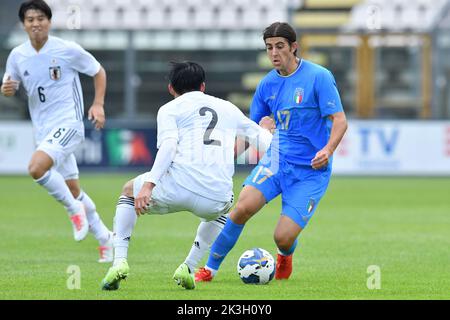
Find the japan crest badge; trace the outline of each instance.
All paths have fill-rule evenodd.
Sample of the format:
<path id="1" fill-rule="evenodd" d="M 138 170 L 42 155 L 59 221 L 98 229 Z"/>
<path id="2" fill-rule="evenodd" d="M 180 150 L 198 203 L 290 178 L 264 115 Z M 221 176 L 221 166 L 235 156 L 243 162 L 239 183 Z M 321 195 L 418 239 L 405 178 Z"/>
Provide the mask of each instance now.
<path id="1" fill-rule="evenodd" d="M 61 77 L 61 67 L 59 66 L 55 66 L 57 67 L 50 67 L 49 70 L 50 78 L 55 81 L 59 80 Z"/>

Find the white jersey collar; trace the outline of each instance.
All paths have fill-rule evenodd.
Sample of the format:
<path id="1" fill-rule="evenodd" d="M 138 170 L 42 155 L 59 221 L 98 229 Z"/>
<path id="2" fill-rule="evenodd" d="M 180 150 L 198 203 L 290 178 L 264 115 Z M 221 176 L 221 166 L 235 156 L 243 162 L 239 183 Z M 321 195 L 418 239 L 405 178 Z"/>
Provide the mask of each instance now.
<path id="1" fill-rule="evenodd" d="M 180 97 L 184 97 L 198 95 L 202 95 L 205 93 L 201 91 L 189 91 L 191 92 L 187 92 L 181 95 Z"/>
<path id="2" fill-rule="evenodd" d="M 47 47 L 48 47 L 50 40 L 51 42 L 52 37 L 49 35 L 47 40 L 41 49 L 38 51 L 32 46 L 31 41 L 32 40 L 28 40 L 27 43 L 31 51 L 35 54 L 41 54 L 45 52 Z"/>

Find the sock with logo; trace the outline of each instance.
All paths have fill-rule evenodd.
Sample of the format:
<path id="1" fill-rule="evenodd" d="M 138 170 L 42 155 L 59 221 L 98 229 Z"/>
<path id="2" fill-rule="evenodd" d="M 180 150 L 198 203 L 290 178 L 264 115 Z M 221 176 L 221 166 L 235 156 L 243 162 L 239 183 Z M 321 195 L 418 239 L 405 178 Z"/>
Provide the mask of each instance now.
<path id="1" fill-rule="evenodd" d="M 185 261 L 189 268 L 191 272 L 194 272 L 199 263 L 211 246 L 214 241 L 223 229 L 226 219 L 226 215 L 222 215 L 217 219 L 213 221 L 201 222 L 197 230 L 197 233 L 194 242 L 188 255 Z"/>
<path id="2" fill-rule="evenodd" d="M 137 217 L 135 210 L 134 203 L 134 198 L 125 196 L 121 196 L 116 207 L 116 213 L 114 219 L 114 266 L 119 262 L 127 259 L 128 248 L 132 232 L 136 223 Z"/>
<path id="3" fill-rule="evenodd" d="M 213 275 L 215 275 L 225 257 L 228 253 L 234 246 L 238 239 L 245 225 L 246 224 L 237 224 L 233 222 L 229 217 L 224 227 L 224 228 L 215 241 L 211 248 L 210 254 L 205 268 L 209 269 Z"/>

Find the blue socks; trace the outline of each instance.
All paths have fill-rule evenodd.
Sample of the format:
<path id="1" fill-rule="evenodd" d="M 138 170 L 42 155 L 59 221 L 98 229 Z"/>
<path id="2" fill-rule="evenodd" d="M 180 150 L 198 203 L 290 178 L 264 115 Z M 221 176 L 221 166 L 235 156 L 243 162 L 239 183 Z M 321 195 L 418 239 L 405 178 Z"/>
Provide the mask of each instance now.
<path id="1" fill-rule="evenodd" d="M 237 224 L 233 222 L 229 217 L 224 227 L 224 228 L 217 238 L 213 244 L 211 248 L 210 254 L 206 265 L 208 269 L 215 271 L 219 269 L 220 265 L 229 251 L 233 248 L 239 237 L 244 227 L 244 224 Z"/>
<path id="2" fill-rule="evenodd" d="M 293 254 L 296 248 L 298 243 L 298 239 L 297 238 L 293 244 L 292 244 L 291 248 L 287 251 L 283 251 L 278 248 L 279 253 L 285 256 L 288 256 Z"/>

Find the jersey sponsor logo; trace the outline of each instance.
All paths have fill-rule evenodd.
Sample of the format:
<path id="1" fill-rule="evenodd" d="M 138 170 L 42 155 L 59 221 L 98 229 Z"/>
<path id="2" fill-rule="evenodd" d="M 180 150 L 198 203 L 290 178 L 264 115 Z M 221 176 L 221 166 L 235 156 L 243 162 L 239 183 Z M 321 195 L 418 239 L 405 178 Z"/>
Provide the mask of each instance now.
<path id="1" fill-rule="evenodd" d="M 29 76 L 29 73 L 26 69 L 23 75 L 25 77 Z"/>
<path id="2" fill-rule="evenodd" d="M 61 78 L 61 67 L 59 66 L 55 66 L 57 67 L 50 67 L 49 70 L 51 80 L 57 81 L 58 80 Z"/>
<path id="3" fill-rule="evenodd" d="M 296 104 L 300 104 L 302 102 L 304 94 L 304 89 L 302 88 L 297 88 L 295 89 L 294 100 Z"/>

